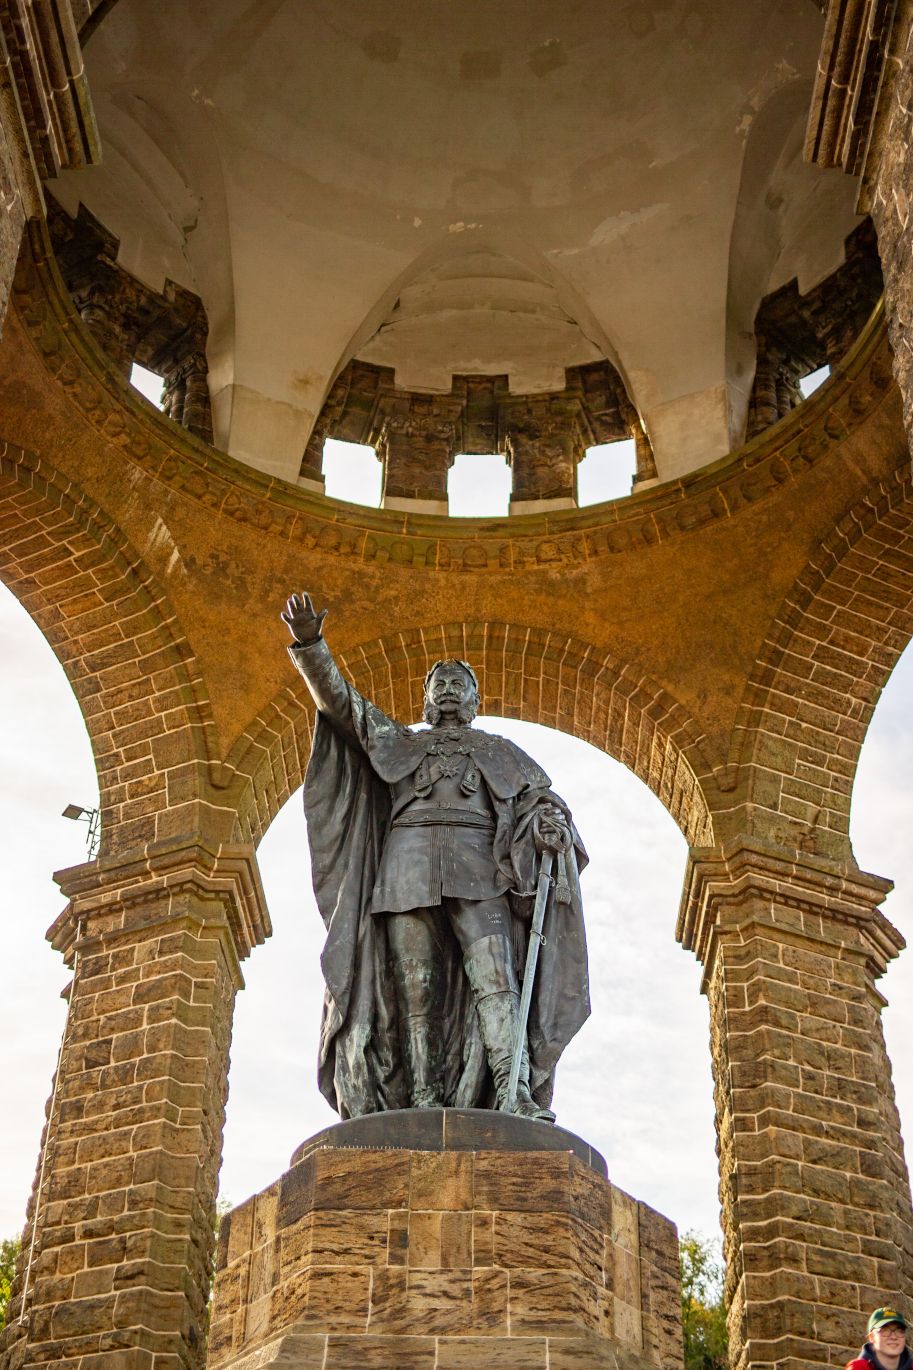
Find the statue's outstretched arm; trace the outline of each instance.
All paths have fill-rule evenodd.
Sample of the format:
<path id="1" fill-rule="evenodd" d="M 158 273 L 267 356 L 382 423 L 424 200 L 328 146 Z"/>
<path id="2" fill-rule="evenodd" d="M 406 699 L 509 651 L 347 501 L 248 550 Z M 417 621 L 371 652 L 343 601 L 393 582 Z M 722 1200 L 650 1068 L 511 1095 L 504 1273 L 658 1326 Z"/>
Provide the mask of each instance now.
<path id="1" fill-rule="evenodd" d="M 317 707 L 340 732 L 355 745 L 359 745 L 353 722 L 350 690 L 339 670 L 322 635 L 322 625 L 327 613 L 326 608 L 318 613 L 314 609 L 309 594 L 292 594 L 281 616 L 294 639 L 289 648 L 290 655 L 296 667 L 306 682 Z"/>

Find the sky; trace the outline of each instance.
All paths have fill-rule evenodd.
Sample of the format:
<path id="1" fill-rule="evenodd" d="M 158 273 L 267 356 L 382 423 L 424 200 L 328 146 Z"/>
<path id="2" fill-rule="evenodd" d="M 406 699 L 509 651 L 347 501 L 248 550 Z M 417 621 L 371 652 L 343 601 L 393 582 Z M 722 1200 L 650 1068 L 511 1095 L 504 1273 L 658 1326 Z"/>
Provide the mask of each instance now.
<path id="1" fill-rule="evenodd" d="M 683 837 L 656 797 L 623 766 L 585 743 L 541 726 L 483 716 L 478 725 L 511 737 L 542 764 L 572 809 L 592 860 L 582 882 L 590 951 L 593 1014 L 559 1064 L 555 1102 L 558 1121 L 604 1153 L 613 1182 L 668 1215 L 681 1227 L 716 1236 L 719 1227 L 707 1002 L 699 993 L 700 966 L 673 938 L 687 851 Z M 0 1026 L 5 1058 L 0 1199 L 0 1238 L 20 1230 L 38 1153 L 41 1126 L 65 1017 L 61 993 L 70 975 L 43 935 L 64 904 L 51 872 L 85 860 L 85 826 L 60 816 L 70 802 L 89 808 L 98 802 L 89 741 L 73 694 L 47 643 L 9 592 L 0 588 L 0 842 L 6 897 Z M 275 934 L 244 963 L 246 987 L 237 1000 L 220 1194 L 235 1204 L 279 1177 L 299 1143 L 336 1119 L 316 1087 L 316 1051 L 322 989 L 318 962 L 323 932 L 311 891 L 300 791 L 282 808 L 257 854 Z M 878 706 L 864 747 L 853 798 L 851 834 L 860 867 L 896 880 L 884 910 L 906 936 L 913 932 L 913 846 L 913 653 L 902 658 Z M 889 1000 L 885 1028 L 903 1123 L 913 1127 L 913 984 L 913 954 L 896 961 L 880 985 Z M 285 650 L 278 629 L 276 652 Z"/>

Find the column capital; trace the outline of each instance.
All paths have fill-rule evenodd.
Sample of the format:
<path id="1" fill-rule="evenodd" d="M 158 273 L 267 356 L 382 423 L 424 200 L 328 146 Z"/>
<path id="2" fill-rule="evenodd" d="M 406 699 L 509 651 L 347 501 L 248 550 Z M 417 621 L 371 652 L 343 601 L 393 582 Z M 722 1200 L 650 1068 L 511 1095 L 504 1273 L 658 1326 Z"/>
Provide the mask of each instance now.
<path id="1" fill-rule="evenodd" d="M 114 938 L 154 924 L 164 925 L 184 919 L 215 926 L 222 925 L 229 931 L 235 954 L 240 961 L 271 935 L 271 923 L 252 845 L 209 845 L 184 841 L 152 844 L 130 856 L 105 857 L 56 872 L 53 877 L 69 902 L 47 933 L 48 941 L 71 963 L 80 926 L 88 940 Z"/>
<path id="2" fill-rule="evenodd" d="M 893 887 L 893 881 L 821 857 L 799 852 L 754 838 L 740 837 L 717 848 L 693 848 L 690 852 L 676 930 L 676 938 L 686 949 L 694 951 L 709 977 L 719 936 L 731 932 L 743 936 L 749 927 L 763 925 L 785 938 L 842 943 L 863 952 L 876 979 L 905 946 L 905 940 L 878 908 Z"/>

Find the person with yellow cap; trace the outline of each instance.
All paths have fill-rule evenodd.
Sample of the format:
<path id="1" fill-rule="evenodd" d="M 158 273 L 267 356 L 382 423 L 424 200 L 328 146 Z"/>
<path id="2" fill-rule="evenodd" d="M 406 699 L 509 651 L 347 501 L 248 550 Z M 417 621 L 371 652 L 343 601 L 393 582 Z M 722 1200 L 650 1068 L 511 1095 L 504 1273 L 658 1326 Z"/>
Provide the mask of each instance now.
<path id="1" fill-rule="evenodd" d="M 897 1309 L 887 1306 L 875 1309 L 868 1320 L 866 1341 L 861 1349 L 860 1356 L 847 1363 L 846 1370 L 911 1370 L 911 1355 L 906 1343 L 907 1321 Z"/>

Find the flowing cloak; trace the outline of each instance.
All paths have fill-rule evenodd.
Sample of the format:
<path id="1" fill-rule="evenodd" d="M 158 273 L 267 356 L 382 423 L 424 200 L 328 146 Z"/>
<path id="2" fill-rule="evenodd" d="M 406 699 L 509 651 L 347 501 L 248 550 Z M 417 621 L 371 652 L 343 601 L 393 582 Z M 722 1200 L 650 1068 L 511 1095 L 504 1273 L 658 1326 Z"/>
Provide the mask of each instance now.
<path id="1" fill-rule="evenodd" d="M 395 987 L 385 925 L 392 914 L 371 915 L 370 902 L 391 813 L 391 785 L 414 773 L 425 755 L 424 734 L 399 725 L 348 685 L 353 736 L 347 738 L 318 710 L 304 796 L 315 896 L 328 933 L 320 962 L 326 984 L 319 1051 L 319 1083 L 322 1093 L 343 1118 L 410 1106 L 401 1050 Z M 495 814 L 494 856 L 499 867 L 510 874 L 515 956 L 522 976 L 539 859 L 531 833 L 533 812 L 541 802 L 557 803 L 570 819 L 566 806 L 551 790 L 547 775 L 512 741 L 473 730 L 473 758 L 487 784 Z M 550 896 L 528 1027 L 532 1094 L 542 1106 L 551 1102 L 555 1062 L 590 1013 L 585 935 L 577 887 L 572 905 L 556 905 Z M 494 1107 L 495 1093 L 458 947 L 444 914 L 437 914 L 441 961 L 446 1104 L 461 1107 Z M 578 870 L 588 859 L 572 826 Z M 570 879 L 575 880 L 574 862 L 568 861 Z"/>

